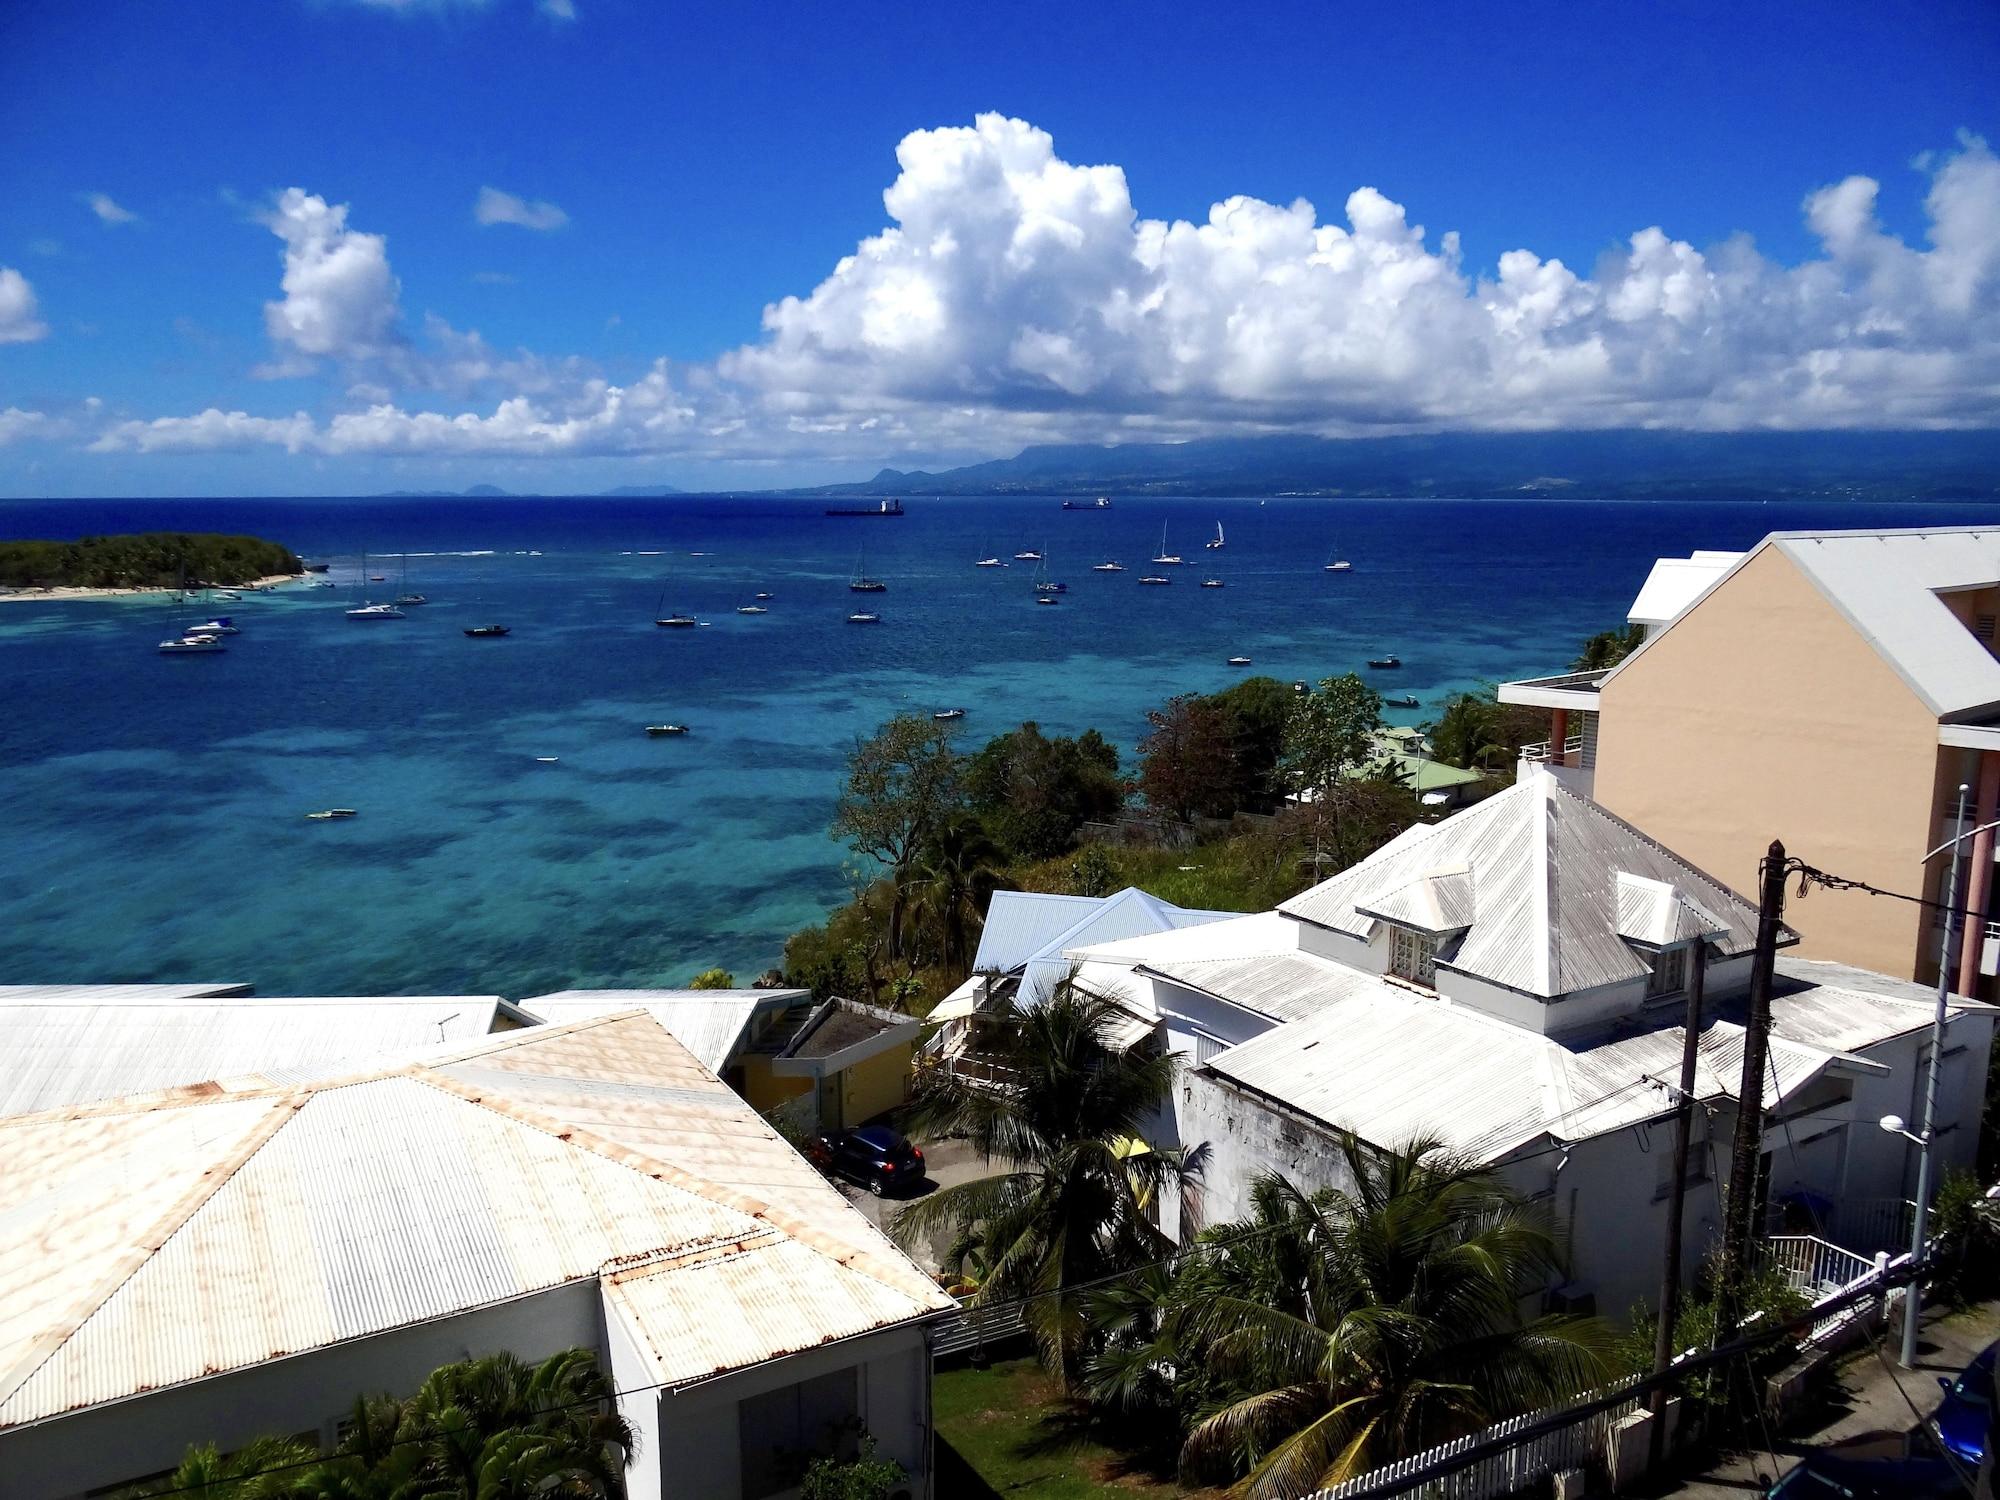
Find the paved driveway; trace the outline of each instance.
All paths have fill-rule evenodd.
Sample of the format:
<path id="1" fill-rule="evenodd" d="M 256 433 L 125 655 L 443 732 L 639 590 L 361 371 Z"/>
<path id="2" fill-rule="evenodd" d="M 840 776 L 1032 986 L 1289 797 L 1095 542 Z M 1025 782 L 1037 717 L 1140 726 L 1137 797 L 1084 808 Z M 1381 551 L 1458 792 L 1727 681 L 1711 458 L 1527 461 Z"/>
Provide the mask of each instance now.
<path id="1" fill-rule="evenodd" d="M 1761 1495 L 1777 1475 L 1788 1471 L 1808 1449 L 1838 1447 L 1856 1457 L 1899 1456 L 1918 1421 L 1912 1406 L 1928 1418 L 1943 1398 L 1937 1379 L 1954 1375 L 1980 1350 L 2000 1336 L 2000 1303 L 1989 1303 L 1964 1312 L 1927 1316 L 1920 1331 L 1917 1369 L 1906 1371 L 1896 1364 L 1897 1334 L 1889 1329 L 1883 1359 L 1865 1347 L 1840 1368 L 1839 1388 L 1816 1417 L 1809 1416 L 1775 1439 L 1776 1461 L 1766 1449 L 1723 1456 L 1676 1484 L 1634 1490 L 1633 1494 L 1682 1497 L 1686 1500 L 1738 1500 Z"/>
<path id="2" fill-rule="evenodd" d="M 889 1198 L 877 1198 L 865 1189 L 843 1181 L 836 1183 L 840 1190 L 865 1216 L 887 1231 L 894 1214 L 905 1203 L 947 1186 L 978 1179 L 998 1170 L 982 1162 L 963 1141 L 947 1140 L 923 1144 L 927 1178 L 912 1192 Z M 904 1246 L 913 1258 L 928 1271 L 936 1272 L 952 1237 L 949 1231 L 936 1234 L 930 1242 Z"/>

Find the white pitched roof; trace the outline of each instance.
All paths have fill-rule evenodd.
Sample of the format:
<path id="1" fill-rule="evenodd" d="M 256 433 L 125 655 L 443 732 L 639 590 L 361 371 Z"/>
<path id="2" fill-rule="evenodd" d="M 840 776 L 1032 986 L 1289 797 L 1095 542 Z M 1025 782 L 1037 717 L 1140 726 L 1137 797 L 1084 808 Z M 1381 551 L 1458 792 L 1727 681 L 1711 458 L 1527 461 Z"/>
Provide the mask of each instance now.
<path id="1" fill-rule="evenodd" d="M 1740 552 L 1698 550 L 1686 558 L 1662 558 L 1657 560 L 1628 612 L 1628 622 L 1648 626 L 1662 626 L 1676 618 L 1725 572 L 1745 555 Z"/>
<path id="2" fill-rule="evenodd" d="M 995 892 L 974 970 L 976 975 L 992 968 L 1022 974 L 1016 1003 L 1032 1005 L 1048 998 L 1068 975 L 1077 952 L 1150 934 L 1174 931 L 1232 919 L 1238 914 L 1182 908 L 1131 886 L 1105 898 L 1046 897 L 1038 893 Z M 1032 949 L 1023 946 L 1031 937 L 1036 941 Z"/>
<path id="3" fill-rule="evenodd" d="M 19 986 L 0 990 L 0 1115 L 16 1114 L 248 1075 L 279 1082 L 353 1069 L 430 1044 L 468 1041 L 489 1033 L 500 1018 L 519 1019 L 519 1013 L 495 996 L 376 998 L 209 997 L 174 993 L 174 986 Z"/>
<path id="4" fill-rule="evenodd" d="M 606 1306 L 627 1321 L 650 1361 L 649 1378 L 670 1386 L 950 1309 L 953 1304 L 760 1118 L 644 1014 L 509 1031 L 422 1062 L 294 1088 L 205 1088 L 0 1120 L 0 1430 L 584 1280 L 607 1283 Z"/>
<path id="5" fill-rule="evenodd" d="M 1970 526 L 1894 530 L 1773 533 L 1702 592 L 1712 592 L 1768 547 L 1782 552 L 1941 720 L 1972 720 L 2000 707 L 2000 661 L 1948 609 L 1938 594 L 2000 583 L 2000 527 Z M 1650 641 L 1613 669 L 1612 677 L 1643 657 Z"/>
<path id="6" fill-rule="evenodd" d="M 714 1073 L 720 1074 L 743 1042 L 753 1019 L 761 1010 L 786 1008 L 809 1001 L 810 992 L 800 989 L 768 990 L 569 990 L 521 1000 L 522 1009 L 547 1022 L 562 1022 L 643 1009 Z"/>
<path id="7" fill-rule="evenodd" d="M 1716 924 L 1715 943 L 1724 955 L 1746 952 L 1754 943 L 1755 906 L 1597 804 L 1568 790 L 1551 775 L 1539 774 L 1434 825 L 1419 825 L 1352 867 L 1282 904 L 1282 913 L 1359 938 L 1370 937 L 1378 913 L 1410 907 L 1407 887 L 1425 883 L 1424 901 L 1444 911 L 1396 918 L 1431 931 L 1430 921 L 1469 922 L 1462 939 L 1441 949 L 1438 965 L 1548 1000 L 1645 975 L 1652 963 L 1621 934 L 1620 874 L 1662 882 Z"/>

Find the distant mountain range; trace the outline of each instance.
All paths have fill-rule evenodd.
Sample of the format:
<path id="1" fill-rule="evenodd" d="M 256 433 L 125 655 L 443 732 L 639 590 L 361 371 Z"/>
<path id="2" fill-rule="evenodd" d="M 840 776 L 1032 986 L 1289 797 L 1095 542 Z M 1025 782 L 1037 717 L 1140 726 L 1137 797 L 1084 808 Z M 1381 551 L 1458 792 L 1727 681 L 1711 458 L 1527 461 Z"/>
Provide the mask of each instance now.
<path id="1" fill-rule="evenodd" d="M 460 491 L 438 490 L 402 490 L 377 493 L 366 498 L 515 498 L 514 493 L 489 484 L 479 484 Z M 650 485 L 628 485 L 600 491 L 575 493 L 578 498 L 624 498 L 677 496 L 688 492 L 669 485 L 654 484 Z"/>
<path id="2" fill-rule="evenodd" d="M 1561 433 L 1450 434 L 1344 439 L 1287 435 L 1100 447 L 1080 444 L 1030 447 L 1016 456 L 933 473 L 884 469 L 868 481 L 790 491 L 797 495 L 1190 494 L 1502 498 L 1538 497 L 1763 499 L 1849 497 L 1859 499 L 2000 499 L 2000 431 L 1711 433 L 1623 430 Z"/>

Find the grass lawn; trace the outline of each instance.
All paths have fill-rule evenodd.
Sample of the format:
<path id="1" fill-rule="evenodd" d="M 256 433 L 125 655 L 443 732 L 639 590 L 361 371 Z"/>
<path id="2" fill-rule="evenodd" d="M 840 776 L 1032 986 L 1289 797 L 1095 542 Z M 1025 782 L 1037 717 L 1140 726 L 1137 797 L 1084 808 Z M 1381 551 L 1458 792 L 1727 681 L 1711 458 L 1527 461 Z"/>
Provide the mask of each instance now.
<path id="1" fill-rule="evenodd" d="M 995 1497 L 1032 1496 L 1036 1500 L 1161 1500 L 1186 1494 L 1172 1481 L 1171 1472 L 1156 1472 L 1140 1458 L 1091 1439 L 1062 1441 L 1062 1419 L 1074 1409 L 1059 1398 L 1035 1359 L 1025 1358 L 978 1368 L 939 1371 L 932 1386 L 937 1443 L 937 1492 L 954 1500 L 991 1500 Z"/>

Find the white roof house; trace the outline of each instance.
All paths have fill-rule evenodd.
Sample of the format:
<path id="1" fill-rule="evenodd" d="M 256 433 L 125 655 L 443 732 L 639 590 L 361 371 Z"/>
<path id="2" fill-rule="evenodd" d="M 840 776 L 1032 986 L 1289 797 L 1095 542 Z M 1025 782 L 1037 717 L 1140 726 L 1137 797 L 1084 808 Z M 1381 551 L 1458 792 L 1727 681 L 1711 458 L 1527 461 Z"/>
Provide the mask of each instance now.
<path id="1" fill-rule="evenodd" d="M 297 1085 L 223 1084 L 0 1119 L 0 1466 L 16 1495 L 62 1495 L 171 1466 L 184 1443 L 323 1428 L 361 1391 L 412 1387 L 431 1362 L 497 1346 L 532 1358 L 572 1344 L 603 1345 L 643 1438 L 634 1493 L 661 1494 L 661 1466 L 675 1464 L 673 1493 L 736 1494 L 737 1421 L 727 1376 L 790 1357 L 853 1369 L 878 1355 L 892 1361 L 874 1376 L 903 1388 L 927 1359 L 920 1325 L 955 1305 L 764 1122 L 648 1016 L 634 1013 L 506 1032 L 415 1061 Z M 890 1410 L 884 1442 L 917 1471 L 922 1437 Z M 709 1484 L 702 1444 L 721 1444 Z M 912 1330 L 895 1348 L 870 1335 Z"/>
<path id="2" fill-rule="evenodd" d="M 973 977 L 960 991 L 966 993 L 986 975 L 1018 975 L 1017 1004 L 1034 1004 L 1046 999 L 1069 974 L 1075 953 L 1107 943 L 1228 920 L 1238 913 L 1181 908 L 1132 886 L 1104 898 L 1090 898 L 999 890 L 992 897 L 973 967 Z"/>
<path id="3" fill-rule="evenodd" d="M 1648 636 L 1671 623 L 1713 583 L 1744 556 L 1742 552 L 1698 550 L 1686 558 L 1659 558 L 1654 565 L 1627 613 L 1628 622 L 1642 626 Z"/>
<path id="4" fill-rule="evenodd" d="M 529 1020 L 520 1010 L 497 996 L 249 998 L 246 986 L 0 986 L 0 1115 L 15 1114 L 253 1074 L 275 1083 L 355 1067 L 430 1044 L 467 1041 Z"/>
<path id="5" fill-rule="evenodd" d="M 810 1001 L 810 992 L 802 989 L 730 989 L 726 990 L 570 990 L 524 999 L 519 1006 L 535 1018 L 556 1023 L 640 1009 L 651 1016 L 712 1071 L 720 1075 L 751 1035 L 753 1024 L 759 1017 L 779 1014 Z"/>

